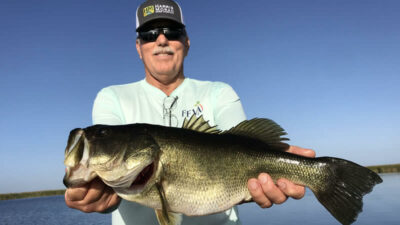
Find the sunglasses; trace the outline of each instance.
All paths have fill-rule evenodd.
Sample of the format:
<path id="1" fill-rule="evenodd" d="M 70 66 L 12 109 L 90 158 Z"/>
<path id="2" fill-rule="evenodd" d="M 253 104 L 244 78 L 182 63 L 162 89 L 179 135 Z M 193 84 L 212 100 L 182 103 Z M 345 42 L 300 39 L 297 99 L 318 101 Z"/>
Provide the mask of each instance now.
<path id="1" fill-rule="evenodd" d="M 145 31 L 139 32 L 138 33 L 138 38 L 142 39 L 144 41 L 148 42 L 152 42 L 156 41 L 156 40 L 161 33 L 169 40 L 179 40 L 181 37 L 186 35 L 186 33 L 185 29 L 179 28 L 170 28 L 166 27 L 164 28 L 157 28 Z"/>

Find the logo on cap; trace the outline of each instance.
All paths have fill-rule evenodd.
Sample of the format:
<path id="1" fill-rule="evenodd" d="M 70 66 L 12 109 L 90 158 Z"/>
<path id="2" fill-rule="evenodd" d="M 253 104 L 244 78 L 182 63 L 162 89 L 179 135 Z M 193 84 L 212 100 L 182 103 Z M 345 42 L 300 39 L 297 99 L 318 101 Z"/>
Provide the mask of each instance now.
<path id="1" fill-rule="evenodd" d="M 150 6 L 148 6 L 143 9 L 143 13 L 144 17 L 145 17 L 149 15 L 154 13 L 155 11 L 154 6 L 152 5 Z"/>
<path id="2" fill-rule="evenodd" d="M 163 13 L 174 14 L 174 7 L 169 5 L 161 5 L 157 4 L 155 5 L 156 9 L 156 13 Z"/>

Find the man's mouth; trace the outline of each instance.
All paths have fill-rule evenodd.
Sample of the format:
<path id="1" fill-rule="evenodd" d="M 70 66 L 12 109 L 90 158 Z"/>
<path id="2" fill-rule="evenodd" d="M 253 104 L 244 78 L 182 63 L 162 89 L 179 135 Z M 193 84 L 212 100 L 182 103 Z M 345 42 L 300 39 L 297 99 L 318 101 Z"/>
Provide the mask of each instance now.
<path id="1" fill-rule="evenodd" d="M 172 55 L 174 54 L 170 52 L 159 52 L 161 53 L 155 53 L 154 55 L 159 56 L 163 56 L 163 55 L 165 56 L 169 55 L 167 56 Z"/>
<path id="2" fill-rule="evenodd" d="M 168 46 L 164 47 L 159 47 L 155 49 L 154 48 L 153 55 L 173 55 L 174 53 L 174 51 Z"/>

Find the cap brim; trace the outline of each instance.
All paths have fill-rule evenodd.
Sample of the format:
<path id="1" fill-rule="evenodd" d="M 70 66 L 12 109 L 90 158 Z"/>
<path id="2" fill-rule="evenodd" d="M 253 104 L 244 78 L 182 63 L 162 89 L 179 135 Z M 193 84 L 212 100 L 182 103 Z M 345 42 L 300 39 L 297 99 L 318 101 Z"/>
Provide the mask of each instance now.
<path id="1" fill-rule="evenodd" d="M 172 22 L 173 26 L 175 27 L 175 26 L 179 28 L 185 28 L 185 25 L 175 20 L 168 18 L 155 18 L 155 19 L 148 21 L 143 24 L 136 29 L 136 32 L 138 32 L 142 30 L 144 30 L 148 27 L 153 23 L 161 21 L 165 21 Z"/>

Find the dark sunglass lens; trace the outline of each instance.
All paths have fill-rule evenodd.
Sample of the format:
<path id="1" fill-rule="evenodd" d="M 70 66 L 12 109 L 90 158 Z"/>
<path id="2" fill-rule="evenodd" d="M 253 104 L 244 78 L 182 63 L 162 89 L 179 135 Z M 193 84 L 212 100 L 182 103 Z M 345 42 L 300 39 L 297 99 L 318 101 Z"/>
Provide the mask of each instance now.
<path id="1" fill-rule="evenodd" d="M 156 40 L 160 32 L 157 30 L 149 30 L 151 31 L 139 32 L 139 37 L 144 41 L 148 42 L 152 42 Z"/>
<path id="2" fill-rule="evenodd" d="M 181 38 L 181 36 L 185 35 L 185 31 L 183 29 L 163 28 L 158 28 L 160 29 L 155 29 L 147 31 L 141 32 L 139 32 L 139 39 L 140 37 L 143 41 L 150 42 L 156 41 L 160 33 L 163 33 L 168 40 L 177 40 Z"/>
<path id="3" fill-rule="evenodd" d="M 170 40 L 178 40 L 183 34 L 182 30 L 170 29 L 164 29 L 163 32 L 167 39 Z"/>

